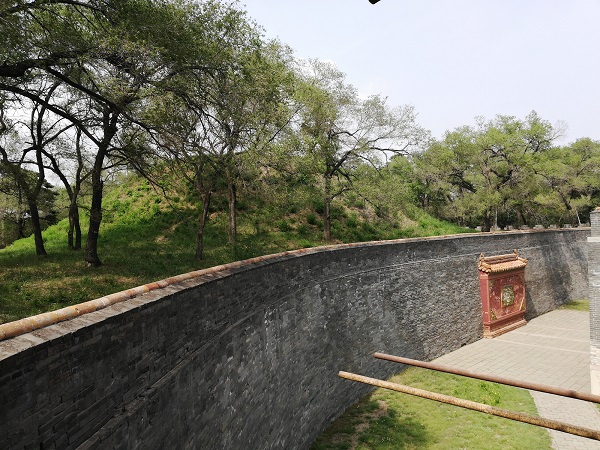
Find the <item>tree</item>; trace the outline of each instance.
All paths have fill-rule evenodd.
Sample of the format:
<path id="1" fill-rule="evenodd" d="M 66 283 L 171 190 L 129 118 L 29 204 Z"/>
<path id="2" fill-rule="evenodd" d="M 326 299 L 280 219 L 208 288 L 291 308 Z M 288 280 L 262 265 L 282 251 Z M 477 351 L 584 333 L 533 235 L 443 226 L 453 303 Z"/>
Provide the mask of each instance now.
<path id="1" fill-rule="evenodd" d="M 220 141 L 220 165 L 227 187 L 228 209 L 228 242 L 235 243 L 237 234 L 237 200 L 238 184 L 243 163 L 250 161 L 253 165 L 262 159 L 264 149 L 290 120 L 291 113 L 287 103 L 290 94 L 293 77 L 290 66 L 288 49 L 275 42 L 263 42 L 258 31 L 246 22 L 240 22 L 241 26 L 237 33 L 230 33 L 238 42 L 229 43 L 231 62 L 213 78 L 209 84 L 204 86 L 208 94 L 207 113 L 204 118 L 205 130 Z"/>
<path id="2" fill-rule="evenodd" d="M 0 50 L 0 90 L 26 98 L 71 122 L 95 151 L 89 168 L 92 193 L 89 228 L 84 259 L 91 266 L 101 265 L 97 247 L 102 214 L 103 176 L 107 167 L 139 156 L 130 154 L 133 149 L 145 149 L 126 140 L 136 135 L 128 130 L 135 127 L 147 131 L 148 125 L 143 119 L 149 106 L 163 95 L 174 92 L 185 98 L 188 81 L 193 77 L 204 81 L 222 69 L 221 56 L 225 50 L 220 44 L 231 27 L 229 22 L 236 20 L 231 8 L 223 7 L 215 0 L 197 4 L 190 1 L 167 2 L 148 0 L 131 1 L 109 0 L 92 0 L 77 2 L 41 2 L 19 3 L 0 10 L 2 25 L 0 35 L 8 44 Z M 47 80 L 61 82 L 61 87 L 49 100 L 36 95 L 34 86 Z"/>
<path id="3" fill-rule="evenodd" d="M 357 195 L 374 210 L 378 217 L 385 219 L 389 222 L 397 223 L 402 220 L 417 207 L 420 190 L 420 185 L 417 181 L 414 164 L 410 155 L 403 155 L 399 154 L 393 156 L 384 167 L 377 168 L 365 163 L 361 164 L 355 172 L 354 188 Z"/>
<path id="4" fill-rule="evenodd" d="M 465 126 L 446 133 L 443 140 L 434 142 L 415 159 L 426 196 L 436 200 L 428 205 L 436 214 L 465 226 L 480 225 L 485 232 L 504 224 L 528 224 L 533 220 L 537 220 L 537 207 L 534 200 L 541 187 L 539 180 L 535 175 L 535 164 L 539 156 L 548 152 L 560 132 L 533 112 L 523 120 L 508 116 L 498 116 L 489 122 L 479 118 L 476 127 Z"/>
<path id="5" fill-rule="evenodd" d="M 204 233 L 208 218 L 211 201 L 219 182 L 223 180 L 223 169 L 221 165 L 224 148 L 219 137 L 208 129 L 203 121 L 203 114 L 191 104 L 185 104 L 181 98 L 172 97 L 170 102 L 164 102 L 161 106 L 161 111 L 155 114 L 161 119 L 160 131 L 155 137 L 158 148 L 164 151 L 167 165 L 158 166 L 160 174 L 152 176 L 153 181 L 162 187 L 167 189 L 167 184 L 184 180 L 184 188 L 187 194 L 199 202 L 200 211 L 197 225 L 195 258 L 201 260 L 204 255 Z"/>
<path id="6" fill-rule="evenodd" d="M 130 64 L 135 48 L 128 55 L 125 50 L 130 46 L 117 44 L 118 26 L 123 24 L 122 12 L 114 2 L 97 3 L 90 2 L 68 4 L 60 3 L 33 2 L 4 10 L 0 13 L 6 26 L 4 30 L 5 36 L 14 37 L 17 26 L 23 30 L 22 39 L 8 39 L 13 45 L 4 48 L 5 62 L 0 68 L 0 89 L 30 100 L 36 107 L 41 106 L 68 120 L 85 134 L 98 147 L 92 173 L 93 196 L 85 260 L 91 265 L 101 265 L 97 252 L 97 239 L 101 216 L 102 181 L 101 177 L 104 161 L 109 151 L 112 139 L 116 135 L 118 121 L 123 111 L 135 98 L 136 84 L 128 85 L 127 81 L 135 80 L 134 67 Z M 34 86 L 46 83 L 61 84 L 61 89 L 56 89 L 53 96 L 45 97 L 38 94 Z M 45 165 L 39 160 L 38 165 L 41 169 Z"/>
<path id="7" fill-rule="evenodd" d="M 69 199 L 69 206 L 68 213 L 69 225 L 67 235 L 67 241 L 68 247 L 74 250 L 79 250 L 82 246 L 82 233 L 80 219 L 78 199 L 84 182 L 91 174 L 89 167 L 90 165 L 86 158 L 85 146 L 83 142 L 83 135 L 81 130 L 77 129 L 74 136 L 70 136 L 66 139 L 57 140 L 55 151 L 44 149 L 43 153 L 47 163 L 46 167 L 54 173 L 62 182 Z M 66 140 L 72 138 L 69 142 Z"/>
<path id="8" fill-rule="evenodd" d="M 571 223 L 576 222 L 581 225 L 582 220 L 588 220 L 590 211 L 597 205 L 600 195 L 600 142 L 587 138 L 582 138 L 567 146 L 555 147 L 540 155 L 536 162 L 536 172 L 543 180 L 545 189 L 534 199 L 544 208 L 544 214 L 548 220 L 557 223 Z"/>
<path id="9" fill-rule="evenodd" d="M 14 240 L 27 237 L 36 231 L 33 224 L 31 211 L 25 190 L 21 187 L 22 185 L 10 174 L 3 173 L 0 169 L 0 222 L 2 222 L 3 235 L 0 245 L 5 246 Z M 55 208 L 56 193 L 50 183 L 45 182 L 42 187 L 36 199 L 36 205 L 38 210 L 39 224 L 35 224 L 42 230 L 48 226 L 56 223 L 57 214 Z M 30 184 L 35 184 L 37 176 L 35 172 L 26 171 L 22 175 Z M 7 224 L 14 224 L 14 232 L 9 231 L 7 238 L 6 227 Z"/>
<path id="10" fill-rule="evenodd" d="M 271 141 L 289 118 L 284 103 L 290 75 L 285 58 L 285 53 L 277 43 L 262 43 L 256 30 L 248 26 L 241 14 L 236 21 L 229 21 L 232 27 L 224 37 L 222 48 L 234 50 L 222 53 L 221 68 L 208 79 L 190 75 L 184 97 L 177 92 L 163 102 L 152 114 L 158 121 L 156 140 L 158 149 L 162 149 L 171 160 L 172 168 L 185 178 L 192 194 L 200 200 L 200 205 L 195 258 L 203 258 L 203 238 L 212 196 L 218 190 L 225 189 L 228 200 L 228 236 L 230 244 L 236 241 L 236 208 L 238 185 L 241 173 L 245 172 L 245 163 L 255 168 L 260 164 L 258 155 L 261 149 Z"/>
<path id="11" fill-rule="evenodd" d="M 6 96 L 0 105 L 0 170 L 4 177 L 10 177 L 13 183 L 12 195 L 18 199 L 17 218 L 18 225 L 23 223 L 26 213 L 33 230 L 36 251 L 36 255 L 47 255 L 42 238 L 42 228 L 40 212 L 38 205 L 42 194 L 48 192 L 51 187 L 45 180 L 45 170 L 42 160 L 42 154 L 45 147 L 65 131 L 60 120 L 53 122 L 50 126 L 46 125 L 46 118 L 47 108 L 43 105 L 35 104 L 29 108 L 31 113 L 28 120 L 9 120 L 6 116 L 7 107 L 9 100 Z M 43 85 L 37 94 L 46 98 L 50 97 L 57 86 L 56 83 L 47 88 Z M 23 212 L 20 206 L 23 197 L 27 203 L 27 211 Z M 11 98 L 13 103 L 22 104 L 26 102 Z M 23 237 L 23 227 L 19 226 L 19 235 Z M 38 172 L 32 172 L 28 167 L 36 167 Z"/>
<path id="12" fill-rule="evenodd" d="M 394 108 L 389 107 L 385 98 L 375 95 L 361 101 L 355 88 L 345 81 L 345 75 L 332 64 L 313 60 L 302 69 L 304 78 L 297 91 L 297 97 L 302 107 L 299 126 L 302 137 L 300 143 L 308 156 L 313 162 L 315 171 L 322 177 L 324 236 L 327 240 L 331 240 L 331 204 L 333 200 L 352 186 L 352 171 L 363 161 L 375 167 L 380 167 L 385 157 L 392 154 L 405 154 L 427 139 L 427 132 L 417 125 L 414 108 L 409 106 Z"/>

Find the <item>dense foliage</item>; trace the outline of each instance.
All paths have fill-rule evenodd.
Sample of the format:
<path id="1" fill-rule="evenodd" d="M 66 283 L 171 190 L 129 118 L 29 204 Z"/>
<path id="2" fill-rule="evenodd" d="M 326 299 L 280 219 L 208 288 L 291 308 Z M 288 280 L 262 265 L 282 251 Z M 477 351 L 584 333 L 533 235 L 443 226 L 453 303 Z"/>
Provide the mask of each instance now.
<path id="1" fill-rule="evenodd" d="M 434 143 L 414 157 L 420 184 L 419 196 L 422 207 L 440 217 L 469 227 L 481 226 L 485 230 L 507 226 L 581 224 L 589 221 L 589 211 L 600 203 L 600 143 L 587 138 L 581 139 L 568 146 L 561 147 L 555 145 L 559 132 L 533 112 L 523 120 L 514 117 L 498 116 L 492 121 L 480 120 L 476 127 L 463 127 L 447 133 L 443 140 Z"/>
<path id="2" fill-rule="evenodd" d="M 76 250 L 85 245 L 84 259 L 89 266 L 101 266 L 98 245 L 103 218 L 105 186 L 120 173 L 135 170 L 165 193 L 176 191 L 193 205 L 197 260 L 205 257 L 205 232 L 215 210 L 227 212 L 226 237 L 232 247 L 238 240 L 238 212 L 252 194 L 260 193 L 272 202 L 291 201 L 309 189 L 325 240 L 336 239 L 332 210 L 351 203 L 366 204 L 375 215 L 400 227 L 409 210 L 419 207 L 436 216 L 465 226 L 489 229 L 508 226 L 586 223 L 590 209 L 600 201 L 600 143 L 584 138 L 564 148 L 556 145 L 559 132 L 534 112 L 524 119 L 501 116 L 451 131 L 437 142 L 418 124 L 413 106 L 391 107 L 381 95 L 363 99 L 333 64 L 316 61 L 298 61 L 284 44 L 266 40 L 261 31 L 238 4 L 226 4 L 217 0 L 92 0 L 70 1 L 19 0 L 0 4 L 0 138 L 0 186 L 5 186 L 0 202 L 4 219 L 14 212 L 27 220 L 39 256 L 47 254 L 42 232 L 49 207 L 49 180 L 61 186 L 69 221 L 65 244 Z M 85 206 L 89 232 L 81 232 L 80 207 Z"/>

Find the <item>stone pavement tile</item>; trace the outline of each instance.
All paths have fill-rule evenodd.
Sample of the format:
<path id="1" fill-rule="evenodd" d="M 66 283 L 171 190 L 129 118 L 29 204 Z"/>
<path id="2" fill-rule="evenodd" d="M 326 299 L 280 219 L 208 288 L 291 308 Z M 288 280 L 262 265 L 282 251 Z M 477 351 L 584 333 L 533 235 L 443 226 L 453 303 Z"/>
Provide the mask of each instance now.
<path id="1" fill-rule="evenodd" d="M 595 406 L 591 403 L 534 391 L 530 391 L 539 413 L 541 417 L 566 422 L 573 425 L 594 429 L 598 429 L 597 427 L 600 422 L 600 414 Z M 600 442 L 585 438 L 554 430 L 548 430 L 552 440 L 554 448 L 558 450 L 566 449 L 570 450 L 575 449 L 596 449 L 600 450 Z"/>
<path id="2" fill-rule="evenodd" d="M 493 339 L 483 339 L 436 359 L 436 363 L 482 373 L 493 374 L 510 378 L 565 388 L 583 392 L 590 392 L 589 367 L 589 314 L 581 311 L 557 310 L 531 320 L 527 325 Z M 595 406 L 587 402 L 531 391 L 540 416 L 594 429 L 600 430 L 600 414 Z M 552 440 L 553 448 L 557 450 L 600 449 L 600 442 L 549 429 Z"/>

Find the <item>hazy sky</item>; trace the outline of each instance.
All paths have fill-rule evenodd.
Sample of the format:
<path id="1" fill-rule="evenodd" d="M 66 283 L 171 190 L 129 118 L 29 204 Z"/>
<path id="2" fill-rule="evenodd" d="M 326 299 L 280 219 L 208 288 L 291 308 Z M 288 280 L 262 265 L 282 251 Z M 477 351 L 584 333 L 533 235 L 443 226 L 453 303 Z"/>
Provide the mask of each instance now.
<path id="1" fill-rule="evenodd" d="M 463 125 L 473 125 L 476 115 L 492 119 L 497 113 L 524 118 L 532 109 L 554 125 L 561 121 L 568 125 L 564 144 L 585 136 L 600 140 L 600 0 L 382 0 L 374 6 L 366 0 L 241 0 L 252 19 L 264 27 L 267 38 L 277 38 L 294 49 L 296 57 L 332 60 L 361 94 L 384 94 L 392 105 L 414 104 L 421 125 L 430 130 L 437 139 L 447 130 Z"/>

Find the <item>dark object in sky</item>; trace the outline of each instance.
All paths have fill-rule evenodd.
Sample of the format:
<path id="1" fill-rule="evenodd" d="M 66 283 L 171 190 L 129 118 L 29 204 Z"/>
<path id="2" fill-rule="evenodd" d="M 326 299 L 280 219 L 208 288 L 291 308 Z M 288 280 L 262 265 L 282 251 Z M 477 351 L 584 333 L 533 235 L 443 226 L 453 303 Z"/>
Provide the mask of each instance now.
<path id="1" fill-rule="evenodd" d="M 370 3 L 373 4 L 377 3 L 379 0 L 369 0 Z"/>

